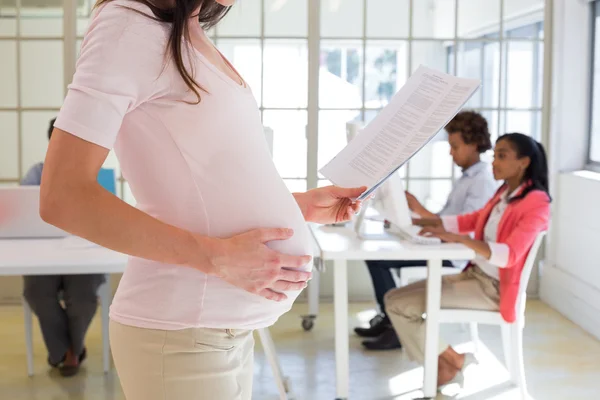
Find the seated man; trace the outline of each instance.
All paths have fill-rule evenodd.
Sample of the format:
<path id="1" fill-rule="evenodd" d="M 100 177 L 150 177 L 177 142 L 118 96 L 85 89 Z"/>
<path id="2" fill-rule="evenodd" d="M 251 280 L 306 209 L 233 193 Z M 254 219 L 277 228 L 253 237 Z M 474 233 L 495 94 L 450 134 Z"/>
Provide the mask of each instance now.
<path id="1" fill-rule="evenodd" d="M 497 187 L 489 165 L 481 161 L 480 154 L 492 148 L 487 122 L 484 117 L 473 111 L 464 111 L 456 115 L 445 128 L 448 134 L 448 140 L 451 149 L 450 153 L 455 164 L 462 168 L 463 174 L 455 183 L 445 205 L 438 215 L 459 215 L 479 209 L 493 196 Z M 384 295 L 396 286 L 391 270 L 406 267 L 425 266 L 427 261 L 366 261 L 373 283 L 377 302 L 380 310 L 384 310 Z M 364 341 L 362 345 L 371 350 L 383 350 L 401 348 L 400 342 L 385 311 L 372 320 L 369 328 L 355 328 L 356 334 L 362 337 L 376 339 L 371 341 Z M 430 212 L 411 194 L 406 192 L 409 209 L 424 218 L 438 217 Z M 452 262 L 444 261 L 444 267 L 452 267 Z"/>
<path id="2" fill-rule="evenodd" d="M 72 275 L 24 276 L 24 296 L 32 310 L 37 315 L 48 354 L 48 363 L 53 367 L 57 367 L 62 376 L 72 376 L 78 372 L 80 364 L 86 357 L 86 350 L 84 346 L 85 335 L 97 308 L 97 289 L 105 280 L 104 275 L 98 274 L 88 275 Z M 21 182 L 22 185 L 40 185 L 43 167 L 43 163 L 39 163 L 31 167 Z M 52 134 L 54 119 L 50 123 L 48 134 L 49 140 Z M 59 301 L 60 291 L 64 302 L 64 309 Z"/>

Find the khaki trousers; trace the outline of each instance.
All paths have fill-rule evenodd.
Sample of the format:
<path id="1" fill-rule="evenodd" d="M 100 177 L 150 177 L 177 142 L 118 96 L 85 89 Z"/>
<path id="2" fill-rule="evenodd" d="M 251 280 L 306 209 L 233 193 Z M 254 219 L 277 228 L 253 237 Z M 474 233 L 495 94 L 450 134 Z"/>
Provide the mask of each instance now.
<path id="1" fill-rule="evenodd" d="M 425 333 L 424 315 L 426 308 L 426 281 L 420 281 L 410 285 L 389 291 L 385 297 L 386 311 L 410 359 L 423 365 L 424 361 Z M 476 265 L 456 275 L 442 276 L 441 308 L 452 308 L 495 311 L 499 310 L 499 282 L 481 271 Z M 439 349 L 439 354 L 443 353 L 449 345 L 440 340 Z"/>
<path id="2" fill-rule="evenodd" d="M 121 384 L 127 400 L 250 400 L 252 393 L 254 340 L 252 331 L 243 330 L 195 328 L 171 331 L 147 329 L 123 325 L 110 320 L 110 340 L 114 361 Z"/>

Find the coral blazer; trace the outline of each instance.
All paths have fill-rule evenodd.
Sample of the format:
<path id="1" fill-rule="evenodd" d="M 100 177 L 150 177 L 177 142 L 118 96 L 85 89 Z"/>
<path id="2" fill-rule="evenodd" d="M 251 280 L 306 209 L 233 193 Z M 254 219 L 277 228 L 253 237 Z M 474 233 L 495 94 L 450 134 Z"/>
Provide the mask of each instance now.
<path id="1" fill-rule="evenodd" d="M 508 322 L 514 322 L 516 318 L 516 303 L 519 292 L 519 288 L 522 271 L 529 252 L 538 234 L 547 229 L 550 216 L 550 199 L 544 191 L 534 190 L 527 194 L 525 198 L 509 203 L 500 221 L 497 234 L 497 243 L 505 245 L 508 251 L 508 260 L 506 265 L 499 268 L 500 284 L 500 311 L 504 320 Z M 455 223 L 460 233 L 475 233 L 475 240 L 484 240 L 484 228 L 493 209 L 500 200 L 503 193 L 507 189 L 504 185 L 497 192 L 491 200 L 481 209 L 472 213 L 461 215 L 456 217 Z"/>

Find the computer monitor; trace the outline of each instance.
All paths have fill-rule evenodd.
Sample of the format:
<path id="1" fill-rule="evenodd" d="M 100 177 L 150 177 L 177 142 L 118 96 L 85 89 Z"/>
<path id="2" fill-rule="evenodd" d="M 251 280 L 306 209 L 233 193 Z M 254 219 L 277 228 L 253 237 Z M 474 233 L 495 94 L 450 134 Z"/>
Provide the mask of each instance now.
<path id="1" fill-rule="evenodd" d="M 69 235 L 62 230 L 44 222 L 41 218 L 39 212 L 40 186 L 23 186 L 21 187 L 4 187 L 0 188 L 0 238 L 6 239 L 11 238 L 45 238 L 64 237 Z"/>
<path id="2" fill-rule="evenodd" d="M 409 228 L 412 224 L 412 219 L 410 210 L 407 201 L 404 187 L 401 176 L 396 172 L 386 180 L 376 192 L 373 207 L 384 219 L 390 222 L 392 226 L 404 228 Z"/>
<path id="3" fill-rule="evenodd" d="M 387 232 L 396 233 L 399 228 L 412 231 L 412 217 L 409 209 L 401 176 L 396 172 L 385 181 L 374 193 L 374 197 L 366 202 L 357 217 L 354 226 L 356 234 L 360 237 L 366 238 L 372 236 L 364 231 L 364 221 L 369 208 L 373 210 L 378 214 L 380 218 L 389 221 L 391 225 Z"/>

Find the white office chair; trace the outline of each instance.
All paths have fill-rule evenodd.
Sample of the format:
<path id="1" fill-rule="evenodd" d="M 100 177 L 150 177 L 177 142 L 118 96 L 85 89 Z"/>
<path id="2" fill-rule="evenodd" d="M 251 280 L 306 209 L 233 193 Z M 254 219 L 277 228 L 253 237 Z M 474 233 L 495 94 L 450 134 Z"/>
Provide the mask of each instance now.
<path id="1" fill-rule="evenodd" d="M 410 267 L 404 267 L 398 270 L 399 287 L 405 286 L 411 283 L 421 280 L 427 279 L 427 266 L 412 266 Z M 449 275 L 453 275 L 461 273 L 461 269 L 457 268 L 447 268 L 445 267 L 441 269 L 442 276 Z"/>
<path id="2" fill-rule="evenodd" d="M 275 346 L 268 328 L 257 330 L 267 359 L 271 367 L 280 396 L 280 400 L 288 400 L 293 398 L 291 391 L 289 379 L 284 376 L 275 350 Z M 109 309 L 112 299 L 110 281 L 110 275 L 106 275 L 106 281 L 98 288 L 98 296 L 101 307 L 103 370 L 107 374 L 110 369 L 109 319 Z M 25 299 L 23 302 L 27 364 L 28 376 L 34 376 L 33 353 L 33 312 Z"/>
<path id="3" fill-rule="evenodd" d="M 532 270 L 540 247 L 546 234 L 545 231 L 538 234 L 526 260 L 521 276 L 519 291 L 516 306 L 516 320 L 513 324 L 505 322 L 499 312 L 458 309 L 441 309 L 440 314 L 440 323 L 470 323 L 472 339 L 477 353 L 478 334 L 477 324 L 499 325 L 501 329 L 505 362 L 511 381 L 519 388 L 522 400 L 528 399 L 525 376 L 523 354 L 523 330 L 525 323 L 525 309 L 527 297 L 526 291 Z"/>

